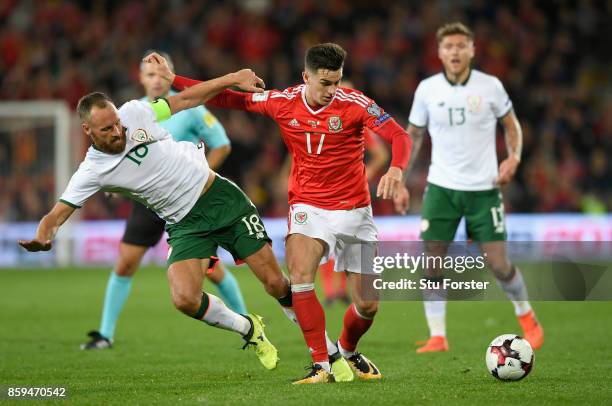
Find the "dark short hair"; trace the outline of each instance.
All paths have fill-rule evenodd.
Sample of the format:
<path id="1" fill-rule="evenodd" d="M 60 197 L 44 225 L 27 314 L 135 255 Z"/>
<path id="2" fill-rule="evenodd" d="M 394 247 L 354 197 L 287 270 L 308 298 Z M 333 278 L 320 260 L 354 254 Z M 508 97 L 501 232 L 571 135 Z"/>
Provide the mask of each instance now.
<path id="1" fill-rule="evenodd" d="M 467 36 L 470 40 L 474 41 L 474 34 L 467 26 L 460 22 L 451 22 L 453 23 L 448 23 L 440 27 L 437 31 L 436 36 L 438 44 L 442 42 L 443 39 L 447 36 L 459 34 Z"/>
<path id="2" fill-rule="evenodd" d="M 166 59 L 167 62 L 171 70 L 174 71 L 174 65 L 172 60 L 170 56 L 167 52 L 161 51 L 154 49 L 150 49 L 146 51 L 145 51 L 142 58 L 143 59 L 153 53 L 157 53 Z M 142 69 L 144 62 L 141 62 L 140 67 Z"/>
<path id="3" fill-rule="evenodd" d="M 309 48 L 306 52 L 305 57 L 305 67 L 308 69 L 316 72 L 319 69 L 325 69 L 335 71 L 342 68 L 347 53 L 340 45 L 333 43 L 324 43 L 322 44 L 318 44 Z"/>
<path id="4" fill-rule="evenodd" d="M 81 122 L 86 121 L 89 117 L 91 110 L 94 106 L 100 108 L 106 108 L 112 101 L 107 95 L 101 92 L 92 92 L 80 98 L 77 105 L 77 113 Z"/>

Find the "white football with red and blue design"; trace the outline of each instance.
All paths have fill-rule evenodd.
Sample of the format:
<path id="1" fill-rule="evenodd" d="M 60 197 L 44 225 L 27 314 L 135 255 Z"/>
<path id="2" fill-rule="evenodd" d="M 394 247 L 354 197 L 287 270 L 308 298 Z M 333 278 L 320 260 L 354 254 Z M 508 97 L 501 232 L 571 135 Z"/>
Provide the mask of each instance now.
<path id="1" fill-rule="evenodd" d="M 503 334 L 494 339 L 488 347 L 486 353 L 486 362 L 487 368 L 492 375 L 500 380 L 507 381 L 514 381 L 522 379 L 530 373 L 534 363 L 534 352 L 528 341 L 518 335 L 512 334 Z"/>

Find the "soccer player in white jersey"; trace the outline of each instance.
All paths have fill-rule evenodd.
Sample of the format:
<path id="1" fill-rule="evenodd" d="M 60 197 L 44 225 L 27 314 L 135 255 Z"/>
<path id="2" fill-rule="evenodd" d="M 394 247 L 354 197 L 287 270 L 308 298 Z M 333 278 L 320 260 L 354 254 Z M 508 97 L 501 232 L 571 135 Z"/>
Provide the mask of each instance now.
<path id="1" fill-rule="evenodd" d="M 29 251 L 51 250 L 53 239 L 60 226 L 97 191 L 117 192 L 142 203 L 153 210 L 167 223 L 166 228 L 169 235 L 168 275 L 173 303 L 183 313 L 212 326 L 239 333 L 246 342 L 244 348 L 253 348 L 265 368 L 274 369 L 278 361 L 277 349 L 265 338 L 261 317 L 253 314 L 243 316 L 231 310 L 217 297 L 202 291 L 203 271 L 209 268 L 218 246 L 225 248 L 238 260 L 244 260 L 260 280 L 268 293 L 282 304 L 290 306 L 291 295 L 287 279 L 282 274 L 270 247 L 270 240 L 254 205 L 236 185 L 211 170 L 205 157 L 203 145 L 174 141 L 169 132 L 157 124 L 173 114 L 202 104 L 224 89 L 235 86 L 249 92 L 262 92 L 263 81 L 250 70 L 245 69 L 201 84 L 174 95 L 151 102 L 133 100 L 126 103 L 118 110 L 105 94 L 97 92 L 82 97 L 77 107 L 83 130 L 91 139 L 92 145 L 58 202 L 42 219 L 33 240 L 20 240 L 19 244 Z"/>
<path id="2" fill-rule="evenodd" d="M 119 245 L 119 255 L 107 283 L 99 330 L 89 331 L 90 341 L 81 345 L 81 349 L 87 350 L 112 348 L 117 322 L 130 293 L 133 277 L 148 249 L 157 245 L 163 236 L 166 222 L 144 205 L 134 201 L 131 213 L 127 220 L 124 234 Z M 159 123 L 162 127 L 166 129 L 176 141 L 186 141 L 197 144 L 203 141 L 207 150 L 206 158 L 210 168 L 216 171 L 230 152 L 230 142 L 222 125 L 203 105 L 191 109 L 185 110 Z M 231 272 L 223 267 L 221 261 L 217 261 L 214 267 L 207 272 L 206 276 L 215 286 L 220 297 L 226 305 L 236 312 L 242 314 L 248 313 L 237 281 Z M 140 100 L 149 101 L 175 94 L 170 88 L 169 83 L 160 77 L 154 70 L 152 64 L 142 61 L 140 65 L 140 82 L 147 96 Z M 171 68 L 173 64 L 168 54 L 164 54 Z M 149 55 L 154 51 L 146 51 L 145 57 Z"/>
<path id="3" fill-rule="evenodd" d="M 521 160 L 522 132 L 510 99 L 500 81 L 495 77 L 471 68 L 471 61 L 474 56 L 473 32 L 462 23 L 448 23 L 437 31 L 438 54 L 444 68 L 443 72 L 423 80 L 416 89 L 407 131 L 415 139 L 408 170 L 416 158 L 425 130 L 429 132 L 432 142 L 432 156 L 422 210 L 421 233 L 427 255 L 444 256 L 454 236 L 461 218 L 465 217 L 468 238 L 478 243 L 498 281 L 512 303 L 526 339 L 537 349 L 543 344 L 543 331 L 528 301 L 527 290 L 519 269 L 509 261 L 506 249 L 506 235 L 502 197 L 499 187 L 510 182 Z M 431 337 L 418 349 L 418 353 L 445 351 L 449 349 L 446 333 L 446 296 L 443 291 L 430 290 L 424 292 L 424 306 Z M 496 128 L 498 120 L 504 129 L 508 154 L 498 167 L 495 144 Z M 409 200 L 408 190 L 404 190 L 395 200 L 396 210 L 405 212 Z M 427 277 L 435 280 L 442 278 L 442 269 L 426 269 Z"/>

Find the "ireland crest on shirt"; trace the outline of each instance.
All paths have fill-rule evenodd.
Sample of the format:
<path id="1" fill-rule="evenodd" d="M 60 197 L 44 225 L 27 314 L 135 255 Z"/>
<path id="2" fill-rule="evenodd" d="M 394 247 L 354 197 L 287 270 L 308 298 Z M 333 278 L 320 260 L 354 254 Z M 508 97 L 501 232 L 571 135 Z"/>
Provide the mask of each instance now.
<path id="1" fill-rule="evenodd" d="M 131 138 L 133 141 L 141 143 L 146 142 L 152 141 L 154 140 L 150 137 L 148 135 L 144 129 L 138 129 L 132 133 Z"/>
<path id="2" fill-rule="evenodd" d="M 481 106 L 482 100 L 481 96 L 479 95 L 468 95 L 466 102 L 467 100 L 468 111 L 472 113 L 476 113 L 479 112 Z"/>
<path id="3" fill-rule="evenodd" d="M 335 133 L 339 132 L 343 129 L 342 126 L 342 122 L 340 117 L 338 116 L 332 116 L 328 118 L 328 129 L 331 133 Z"/>

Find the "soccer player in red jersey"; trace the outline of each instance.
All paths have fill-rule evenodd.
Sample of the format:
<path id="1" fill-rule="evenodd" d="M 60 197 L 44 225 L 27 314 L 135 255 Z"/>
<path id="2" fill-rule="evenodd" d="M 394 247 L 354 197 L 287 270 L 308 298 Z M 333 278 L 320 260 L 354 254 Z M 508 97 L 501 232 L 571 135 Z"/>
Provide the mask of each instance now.
<path id="1" fill-rule="evenodd" d="M 268 116 L 280 126 L 282 136 L 293 159 L 288 188 L 289 201 L 288 234 L 286 241 L 286 259 L 291 281 L 293 308 L 314 362 L 309 375 L 293 383 L 334 382 L 333 363 L 341 356 L 347 360 L 354 373 L 361 379 L 380 379 L 381 374 L 377 367 L 363 355 L 356 351 L 358 342 L 371 326 L 378 309 L 378 299 L 364 294 L 364 287 L 373 276 L 370 268 L 361 266 L 377 253 L 377 230 L 373 221 L 364 163 L 364 133 L 368 128 L 393 146 L 390 168 L 380 179 L 376 195 L 385 199 L 394 198 L 402 184 L 402 173 L 407 163 L 411 146 L 411 139 L 395 120 L 372 100 L 360 92 L 340 86 L 346 51 L 336 44 L 326 43 L 313 46 L 306 51 L 303 84 L 280 91 L 271 90 L 255 95 L 226 90 L 207 102 L 211 106 L 244 110 Z M 342 332 L 337 343 L 338 357 L 330 356 L 334 351 L 326 340 L 324 311 L 315 293 L 314 284 L 315 273 L 320 263 L 326 262 L 331 255 L 337 260 L 335 270 L 347 272 L 353 302 L 348 308 L 344 317 Z M 166 76 L 178 90 L 200 82 L 172 74 L 168 69 Z"/>

